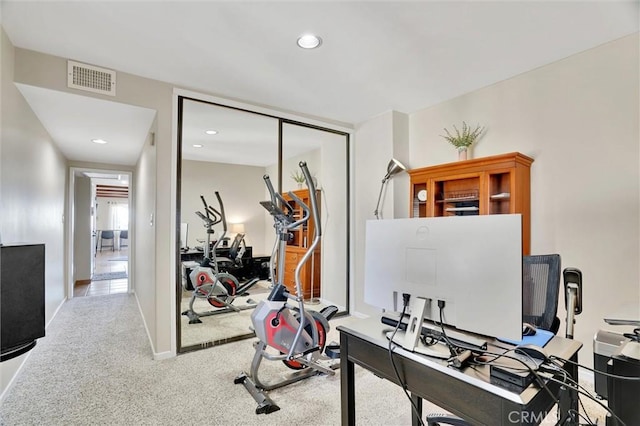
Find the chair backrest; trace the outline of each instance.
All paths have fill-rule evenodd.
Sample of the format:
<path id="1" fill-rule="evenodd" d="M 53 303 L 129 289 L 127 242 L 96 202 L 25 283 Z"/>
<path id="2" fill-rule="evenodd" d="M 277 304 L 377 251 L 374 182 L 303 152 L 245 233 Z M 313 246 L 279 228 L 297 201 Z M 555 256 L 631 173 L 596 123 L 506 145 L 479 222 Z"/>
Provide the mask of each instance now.
<path id="1" fill-rule="evenodd" d="M 557 333 L 560 323 L 557 314 L 561 275 L 561 264 L 560 255 L 556 254 L 542 255 L 523 256 L 523 322 L 531 323 L 539 328 Z"/>
<path id="2" fill-rule="evenodd" d="M 235 262 L 239 260 L 238 258 L 240 246 L 244 239 L 245 235 L 244 233 L 237 233 L 231 246 L 230 245 L 229 254 L 228 258 Z"/>
<path id="3" fill-rule="evenodd" d="M 120 239 L 128 239 L 128 230 L 121 230 L 119 234 Z"/>
<path id="4" fill-rule="evenodd" d="M 113 239 L 114 237 L 114 232 L 111 230 L 105 230 L 101 231 L 101 238 L 104 239 Z"/>

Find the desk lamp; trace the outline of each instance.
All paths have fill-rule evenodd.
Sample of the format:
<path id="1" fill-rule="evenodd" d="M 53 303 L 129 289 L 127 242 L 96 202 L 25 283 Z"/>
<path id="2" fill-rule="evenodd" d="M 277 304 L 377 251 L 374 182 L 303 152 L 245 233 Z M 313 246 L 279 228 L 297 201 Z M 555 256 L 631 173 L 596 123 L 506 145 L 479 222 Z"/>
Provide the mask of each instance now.
<path id="1" fill-rule="evenodd" d="M 231 232 L 237 234 L 241 233 L 245 233 L 245 228 L 244 223 L 235 223 L 231 224 Z"/>
<path id="2" fill-rule="evenodd" d="M 401 172 L 406 170 L 406 167 L 400 162 L 396 159 L 392 158 L 388 164 L 387 168 L 387 172 L 384 178 L 383 178 L 379 195 L 375 211 L 374 212 L 376 219 L 381 219 L 381 214 L 379 214 L 380 205 L 384 189 L 387 183 L 392 177 Z"/>

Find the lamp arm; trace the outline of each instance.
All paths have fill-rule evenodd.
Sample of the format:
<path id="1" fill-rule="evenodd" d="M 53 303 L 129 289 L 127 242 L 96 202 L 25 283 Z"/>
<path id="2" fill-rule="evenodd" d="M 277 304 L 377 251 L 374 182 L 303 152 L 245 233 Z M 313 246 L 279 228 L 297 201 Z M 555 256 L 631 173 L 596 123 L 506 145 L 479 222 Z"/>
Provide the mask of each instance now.
<path id="1" fill-rule="evenodd" d="M 380 204 L 385 186 L 388 180 L 387 178 L 386 178 L 382 180 L 382 182 L 377 202 L 375 211 L 373 212 L 377 220 L 381 219 L 381 215 L 379 214 L 379 210 Z"/>

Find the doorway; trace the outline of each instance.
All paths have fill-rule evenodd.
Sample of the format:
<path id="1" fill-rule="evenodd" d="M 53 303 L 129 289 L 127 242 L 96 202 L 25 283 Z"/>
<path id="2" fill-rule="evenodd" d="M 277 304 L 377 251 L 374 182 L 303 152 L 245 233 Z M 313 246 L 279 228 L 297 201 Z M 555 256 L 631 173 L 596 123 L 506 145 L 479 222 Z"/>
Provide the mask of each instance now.
<path id="1" fill-rule="evenodd" d="M 133 288 L 131 281 L 131 259 L 130 255 L 133 238 L 133 212 L 131 208 L 131 171 L 72 168 L 70 175 L 69 199 L 70 227 L 70 248 L 69 281 L 68 298 L 115 294 L 131 292 Z"/>

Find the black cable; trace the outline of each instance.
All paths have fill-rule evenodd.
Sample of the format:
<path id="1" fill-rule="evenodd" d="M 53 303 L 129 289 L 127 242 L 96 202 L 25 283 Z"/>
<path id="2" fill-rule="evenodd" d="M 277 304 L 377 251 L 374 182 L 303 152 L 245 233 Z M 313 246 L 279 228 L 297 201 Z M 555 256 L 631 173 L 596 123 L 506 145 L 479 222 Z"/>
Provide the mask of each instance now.
<path id="1" fill-rule="evenodd" d="M 389 339 L 388 351 L 390 360 L 397 379 L 399 383 L 405 394 L 411 403 L 412 409 L 421 426 L 424 426 L 421 416 L 417 407 L 407 390 L 407 386 L 405 382 L 401 377 L 393 358 L 393 350 L 392 345 L 394 344 L 393 340 L 401 324 L 401 320 L 404 316 L 408 305 L 408 298 L 405 298 L 401 315 L 393 332 Z"/>
<path id="2" fill-rule="evenodd" d="M 544 368 L 553 367 L 552 371 L 558 371 L 564 373 L 564 383 L 570 382 L 570 384 L 574 386 L 578 389 L 582 389 L 592 401 L 595 397 L 582 385 L 576 380 L 568 376 L 566 371 L 563 368 L 552 363 L 553 364 L 545 364 Z M 587 419 L 591 425 L 595 425 L 594 424 L 593 420 L 589 416 L 580 396 L 578 394 L 578 400 L 584 412 Z M 597 421 L 596 425 L 597 426 Z"/>
<path id="3" fill-rule="evenodd" d="M 567 380 L 578 389 L 582 389 L 589 399 L 596 400 L 597 398 L 592 395 L 586 388 L 573 378 L 567 376 L 565 379 L 565 384 Z M 583 404 L 579 394 L 578 396 L 578 400 L 582 408 L 585 413 L 588 420 L 593 424 L 593 420 L 586 414 L 586 409 Z M 555 368 L 553 369 L 561 371 L 566 372 L 564 369 L 554 364 L 550 364 Z"/>
<path id="4" fill-rule="evenodd" d="M 640 342 L 640 328 L 635 328 L 632 333 L 624 333 L 623 336 L 631 340 L 636 342 Z"/>
<path id="5" fill-rule="evenodd" d="M 457 346 L 452 343 L 448 338 L 445 331 L 443 317 L 444 301 L 438 300 L 440 323 L 435 323 L 440 326 L 442 335 L 445 341 L 450 352 L 452 357 L 456 357 L 458 354 L 457 350 Z"/>
<path id="6" fill-rule="evenodd" d="M 575 410 L 571 409 L 567 412 L 574 414 L 576 417 L 581 418 L 582 418 L 588 422 L 589 423 L 585 423 L 582 425 L 593 426 L 598 426 L 597 423 L 593 423 L 589 417 L 581 414 L 581 413 Z"/>
<path id="7" fill-rule="evenodd" d="M 578 393 L 582 394 L 598 404 L 603 408 L 610 414 L 612 415 L 618 424 L 622 426 L 626 426 L 626 424 L 608 407 L 603 404 L 587 392 L 580 389 L 580 387 L 574 387 L 570 388 Z M 571 386 L 563 382 L 552 377 L 545 377 L 547 379 L 564 385 Z"/>
<path id="8" fill-rule="evenodd" d="M 580 395 L 578 395 L 578 401 L 582 409 L 582 412 L 586 413 L 582 416 L 580 417 L 586 417 L 586 419 L 589 423 L 591 425 L 595 425 L 597 426 L 590 417 L 587 412 L 586 408 L 583 403 L 582 398 L 581 400 Z M 579 412 L 578 415 L 580 415 Z M 572 411 L 574 410 L 569 410 Z"/>
<path id="9" fill-rule="evenodd" d="M 578 363 L 574 361 L 569 360 L 553 355 L 552 354 L 549 358 L 553 360 L 554 359 L 573 364 L 595 373 L 616 379 L 632 381 L 640 381 L 640 376 L 624 376 L 616 375 L 597 370 L 585 366 Z"/>

